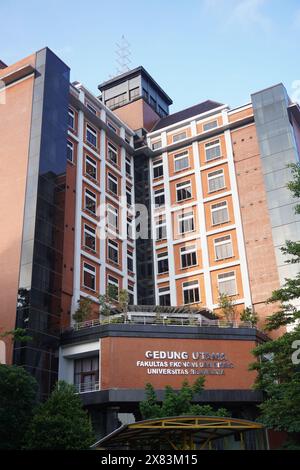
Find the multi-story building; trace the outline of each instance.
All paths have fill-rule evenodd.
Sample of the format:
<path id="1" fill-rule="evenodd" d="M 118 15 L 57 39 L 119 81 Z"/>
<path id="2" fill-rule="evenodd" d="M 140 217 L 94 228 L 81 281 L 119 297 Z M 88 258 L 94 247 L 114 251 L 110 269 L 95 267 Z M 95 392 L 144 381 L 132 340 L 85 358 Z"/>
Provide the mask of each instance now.
<path id="1" fill-rule="evenodd" d="M 9 66 L 0 61 L 0 217 L 4 222 L 0 234 L 0 327 L 6 331 L 19 327 L 25 328 L 33 339 L 28 344 L 13 343 L 8 336 L 0 343 L 1 361 L 23 365 L 38 379 L 42 397 L 47 396 L 58 377 L 75 384 L 103 432 L 112 429 L 118 420 L 129 420 L 128 413 L 137 413 L 145 382 L 152 380 L 158 390 L 168 383 L 178 388 L 184 375 L 191 379 L 202 373 L 208 377 L 202 401 L 229 406 L 239 416 L 250 416 L 261 395 L 251 389 L 255 374 L 247 371 L 253 347 L 266 338 L 253 326 L 239 323 L 239 312 L 251 306 L 259 315 L 261 325 L 273 309 L 264 303 L 273 291 L 296 273 L 294 264 L 287 264 L 280 249 L 286 239 L 300 240 L 299 216 L 294 213 L 295 202 L 286 186 L 292 175 L 286 164 L 299 162 L 300 140 L 300 114 L 298 105 L 291 102 L 282 83 L 255 93 L 248 103 L 236 109 L 210 100 L 169 115 L 171 99 L 142 66 L 100 84 L 101 97 L 97 97 L 78 82 L 69 84 L 69 68 L 47 48 Z M 124 323 L 111 324 L 111 319 L 99 320 L 99 298 L 110 285 L 128 291 L 131 306 Z M 236 315 L 224 329 L 218 319 L 220 293 L 228 294 L 236 306 Z M 72 316 L 82 298 L 91 298 L 93 312 L 89 322 L 75 326 Z"/>

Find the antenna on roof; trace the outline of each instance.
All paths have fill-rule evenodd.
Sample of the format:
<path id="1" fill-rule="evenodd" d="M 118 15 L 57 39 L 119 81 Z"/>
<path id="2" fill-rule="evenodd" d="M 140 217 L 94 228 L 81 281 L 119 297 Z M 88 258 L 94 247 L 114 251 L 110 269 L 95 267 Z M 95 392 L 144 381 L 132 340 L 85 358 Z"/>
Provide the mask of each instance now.
<path id="1" fill-rule="evenodd" d="M 129 65 L 130 67 L 131 61 L 132 62 L 130 58 L 131 54 L 130 45 L 129 43 L 123 34 L 119 43 L 115 43 L 117 48 L 115 52 L 117 56 L 116 58 L 117 66 L 117 74 L 121 74 L 126 72 L 130 70 Z"/>

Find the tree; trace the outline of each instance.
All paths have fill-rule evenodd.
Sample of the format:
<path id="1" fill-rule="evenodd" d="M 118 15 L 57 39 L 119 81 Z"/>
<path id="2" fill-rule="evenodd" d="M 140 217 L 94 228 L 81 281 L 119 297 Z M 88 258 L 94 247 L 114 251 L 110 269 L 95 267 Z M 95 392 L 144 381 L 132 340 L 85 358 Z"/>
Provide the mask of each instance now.
<path id="1" fill-rule="evenodd" d="M 128 307 L 129 303 L 129 295 L 127 290 L 125 289 L 120 289 L 118 295 L 118 304 L 120 309 L 124 316 L 124 319 L 127 320 Z"/>
<path id="2" fill-rule="evenodd" d="M 88 297 L 84 297 L 86 298 L 80 298 L 78 301 L 78 306 L 76 310 L 72 316 L 73 320 L 77 323 L 79 323 L 83 322 L 87 320 L 91 317 L 93 312 L 92 307 L 92 300 Z"/>
<path id="3" fill-rule="evenodd" d="M 91 424 L 86 411 L 83 410 L 80 398 L 75 392 L 75 387 L 60 380 L 57 384 L 54 390 L 46 402 L 40 405 L 36 413 L 26 434 L 26 449 L 38 449 L 79 450 L 88 449 L 93 442 L 93 436 Z"/>
<path id="4" fill-rule="evenodd" d="M 221 311 L 222 315 L 223 314 L 227 321 L 231 322 L 235 321 L 236 317 L 235 305 L 234 304 L 231 298 L 231 297 L 224 293 L 219 293 L 219 307 Z"/>
<path id="5" fill-rule="evenodd" d="M 0 365 L 0 449 L 21 449 L 23 444 L 24 435 L 27 430 L 33 415 L 33 412 L 36 405 L 36 400 L 38 385 L 36 381 L 26 370 L 21 367 L 4 365 Z"/>
<path id="6" fill-rule="evenodd" d="M 28 342 L 32 340 L 32 337 L 28 335 L 27 334 L 26 330 L 22 328 L 15 328 L 17 329 L 7 331 L 3 333 L 0 334 L 0 338 L 3 338 L 8 336 L 12 336 L 13 340 L 13 341 L 17 342 L 24 343 Z"/>
<path id="7" fill-rule="evenodd" d="M 176 391 L 170 386 L 165 386 L 165 396 L 162 403 L 158 402 L 155 391 L 152 385 L 148 383 L 145 388 L 146 399 L 141 402 L 139 406 L 143 419 L 150 419 L 184 415 L 215 416 L 230 416 L 229 412 L 226 409 L 222 408 L 215 410 L 209 405 L 201 405 L 192 403 L 194 396 L 203 390 L 205 381 L 204 377 L 199 377 L 192 386 L 190 385 L 187 380 L 184 381 L 180 390 Z"/>
<path id="8" fill-rule="evenodd" d="M 288 446 L 300 449 L 300 371 L 298 361 L 293 361 L 293 356 L 295 341 L 300 341 L 300 327 L 299 323 L 300 311 L 291 301 L 300 299 L 300 273 L 294 279 L 286 279 L 284 285 L 273 292 L 268 302 L 278 306 L 277 311 L 267 318 L 265 331 L 273 331 L 285 326 L 293 324 L 294 328 L 273 341 L 269 341 L 257 347 L 253 352 L 258 361 L 251 365 L 249 369 L 258 371 L 255 387 L 265 391 L 266 399 L 259 407 L 262 414 L 259 418 L 268 428 L 288 432 Z M 300 262 L 300 242 L 287 241 L 281 252 L 290 257 L 285 262 L 294 264 Z M 294 196 L 300 198 L 300 165 L 289 165 L 292 169 L 293 179 L 288 185 Z M 300 205 L 296 204 L 296 213 L 300 214 Z"/>
<path id="9" fill-rule="evenodd" d="M 250 322 L 252 326 L 258 325 L 257 324 L 259 319 L 256 313 L 252 308 L 248 307 L 246 307 L 242 312 L 240 316 L 240 320 L 243 322 Z"/>

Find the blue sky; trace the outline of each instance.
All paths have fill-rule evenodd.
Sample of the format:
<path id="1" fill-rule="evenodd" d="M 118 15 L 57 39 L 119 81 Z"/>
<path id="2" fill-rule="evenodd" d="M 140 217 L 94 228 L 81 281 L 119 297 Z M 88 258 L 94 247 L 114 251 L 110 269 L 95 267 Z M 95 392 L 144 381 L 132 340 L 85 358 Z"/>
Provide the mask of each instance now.
<path id="1" fill-rule="evenodd" d="M 112 1 L 92 0 L 79 1 L 75 0 L 0 0 L 1 32 L 0 59 L 9 64 L 47 45 L 71 67 L 71 79 L 80 81 L 96 94 L 98 84 L 116 73 L 116 45 L 123 33 L 131 45 L 132 67 L 143 65 L 174 101 L 171 113 L 207 99 L 213 99 L 235 107 L 250 101 L 250 93 L 282 81 L 292 96 L 296 80 L 300 80 L 299 54 L 300 34 L 300 0 L 162 0 L 116 0 Z"/>

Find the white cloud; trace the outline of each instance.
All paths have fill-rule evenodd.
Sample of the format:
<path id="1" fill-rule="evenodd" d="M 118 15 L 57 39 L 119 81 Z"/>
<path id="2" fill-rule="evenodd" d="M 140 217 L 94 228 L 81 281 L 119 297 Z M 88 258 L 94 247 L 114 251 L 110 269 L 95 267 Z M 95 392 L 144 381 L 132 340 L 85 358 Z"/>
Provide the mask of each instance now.
<path id="1" fill-rule="evenodd" d="M 267 16 L 263 10 L 263 8 L 269 0 L 204 0 L 204 6 L 209 10 L 224 15 L 224 22 L 227 26 L 231 26 L 235 25 L 244 27 L 245 28 L 252 28 L 255 26 L 265 30 L 269 30 L 271 26 L 271 19 Z"/>

